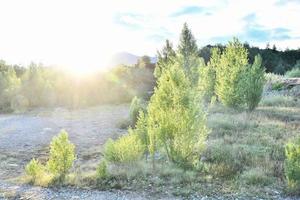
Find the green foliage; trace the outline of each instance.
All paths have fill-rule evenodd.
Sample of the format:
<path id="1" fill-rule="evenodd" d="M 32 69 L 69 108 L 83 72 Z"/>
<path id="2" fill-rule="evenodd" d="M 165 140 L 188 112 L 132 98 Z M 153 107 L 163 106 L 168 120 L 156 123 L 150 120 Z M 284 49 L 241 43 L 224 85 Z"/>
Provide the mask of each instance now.
<path id="1" fill-rule="evenodd" d="M 147 126 L 149 137 L 149 152 L 153 156 L 155 152 L 164 152 L 171 161 L 181 166 L 186 167 L 191 166 L 194 161 L 199 157 L 204 147 L 204 142 L 208 132 L 205 124 L 206 120 L 205 115 L 201 109 L 199 96 L 197 93 L 196 87 L 193 87 L 186 75 L 180 61 L 176 61 L 173 65 L 169 66 L 160 77 L 157 88 L 156 88 L 148 106 L 148 122 Z"/>
<path id="2" fill-rule="evenodd" d="M 21 83 L 19 78 L 16 75 L 16 73 L 14 69 L 10 67 L 7 66 L 7 70 L 0 71 L 0 111 L 11 111 L 12 109 L 12 101 L 13 99 L 16 95 L 19 89 Z"/>
<path id="3" fill-rule="evenodd" d="M 138 160 L 143 156 L 145 149 L 137 134 L 136 134 L 130 129 L 129 128 L 129 132 L 127 135 L 121 136 L 118 140 L 114 141 L 110 139 L 105 143 L 104 152 L 104 156 L 107 161 L 115 163 L 130 163 L 134 162 Z"/>
<path id="4" fill-rule="evenodd" d="M 59 134 L 59 135 L 54 137 L 51 142 L 50 147 L 50 157 L 47 163 L 47 166 L 50 172 L 54 174 L 60 181 L 64 180 L 65 176 L 73 165 L 73 163 L 75 159 L 75 154 L 74 149 L 75 151 L 75 146 L 70 142 L 68 138 L 68 134 L 66 131 L 62 130 Z"/>
<path id="5" fill-rule="evenodd" d="M 262 97 L 263 89 L 265 81 L 264 76 L 264 69 L 261 65 L 262 63 L 262 59 L 260 55 L 257 55 L 252 66 L 249 66 L 245 72 L 244 77 L 244 82 L 243 86 L 245 90 L 245 101 L 247 106 L 250 111 L 252 111 L 256 108 L 260 101 Z"/>
<path id="6" fill-rule="evenodd" d="M 299 193 L 300 185 L 300 137 L 298 137 L 295 141 L 291 141 L 286 145 L 285 150 L 286 157 L 285 164 L 285 173 L 289 190 L 292 191 L 298 191 Z"/>
<path id="7" fill-rule="evenodd" d="M 0 63 L 0 112 L 11 112 L 13 111 L 22 112 L 32 108 L 41 107 L 63 106 L 71 108 L 76 108 L 88 106 L 92 106 L 105 103 L 115 103 L 130 102 L 134 96 L 139 96 L 145 98 L 149 98 L 149 91 L 153 90 L 155 82 L 153 74 L 154 68 L 154 64 L 149 61 L 150 57 L 144 56 L 139 61 L 136 66 L 118 66 L 106 72 L 97 73 L 84 77 L 79 78 L 65 71 L 39 64 L 32 63 L 25 68 L 21 67 L 8 65 L 3 62 Z"/>
<path id="8" fill-rule="evenodd" d="M 199 71 L 200 60 L 198 54 L 198 49 L 195 38 L 194 37 L 190 29 L 188 28 L 187 23 L 184 23 L 184 24 L 180 37 L 180 39 L 178 47 L 178 55 L 176 55 L 180 58 L 176 61 L 178 62 L 179 61 L 183 68 L 187 77 L 188 77 L 193 85 L 195 85 L 198 83 L 199 73 L 198 69 Z"/>
<path id="9" fill-rule="evenodd" d="M 205 100 L 209 102 L 215 94 L 216 71 L 217 66 L 219 65 L 220 59 L 220 50 L 217 48 L 213 49 L 212 48 L 212 53 L 210 61 L 207 65 L 206 67 L 203 60 L 202 59 L 202 63 L 200 65 L 200 69 L 199 84 L 198 82 L 200 93 L 201 91 L 203 95 L 205 99 Z"/>
<path id="10" fill-rule="evenodd" d="M 253 168 L 249 170 L 243 172 L 240 178 L 240 179 L 244 184 L 249 185 L 268 185 L 272 183 L 272 178 L 267 175 L 261 168 Z"/>
<path id="11" fill-rule="evenodd" d="M 37 177 L 41 176 L 41 174 L 42 174 L 44 170 L 44 166 L 37 160 L 33 158 L 26 166 L 25 168 L 26 176 L 27 174 L 30 178 L 31 177 L 33 184 L 36 181 Z"/>
<path id="12" fill-rule="evenodd" d="M 138 59 L 137 64 L 136 63 L 135 67 L 143 69 L 147 68 L 150 69 L 154 69 L 154 65 L 155 66 L 152 62 L 151 64 L 151 60 L 149 56 L 144 55 L 143 57 L 142 55 L 142 57 Z"/>
<path id="13" fill-rule="evenodd" d="M 198 48 L 196 42 L 196 40 L 191 31 L 188 27 L 187 23 L 184 23 L 183 27 L 181 32 L 180 39 L 178 47 L 178 53 L 182 55 L 183 57 L 187 58 L 192 55 L 194 55 L 198 53 Z M 184 67 L 188 67 L 188 63 L 183 63 L 186 64 Z"/>
<path id="14" fill-rule="evenodd" d="M 157 54 L 158 59 L 156 65 L 154 73 L 154 76 L 158 79 L 162 73 L 164 69 L 172 63 L 176 56 L 176 54 L 174 50 L 173 49 L 172 43 L 168 40 L 166 40 L 166 43 L 162 50 L 157 52 L 158 56 Z"/>
<path id="15" fill-rule="evenodd" d="M 298 68 L 294 68 L 291 70 L 286 72 L 285 76 L 289 78 L 300 78 L 300 67 Z"/>
<path id="16" fill-rule="evenodd" d="M 229 42 L 225 50 L 221 56 L 219 65 L 216 69 L 216 93 L 223 104 L 230 107 L 235 107 L 233 108 L 239 107 L 244 104 L 244 93 L 243 78 L 244 72 L 248 64 L 248 53 L 244 46 L 237 40 L 239 39 L 234 38 L 233 41 Z"/>
<path id="17" fill-rule="evenodd" d="M 263 97 L 260 103 L 261 106 L 278 107 L 295 107 L 300 106 L 300 105 L 299 101 L 295 101 L 295 100 L 296 99 L 291 96 L 287 96 L 276 94 L 272 95 L 265 96 Z"/>
<path id="18" fill-rule="evenodd" d="M 210 173 L 216 177 L 232 177 L 243 170 L 251 158 L 248 151 L 240 146 L 234 146 L 225 144 L 221 142 L 215 142 L 217 143 L 210 144 L 204 154 L 205 157 L 207 162 L 210 163 L 210 170 L 209 168 Z"/>
<path id="19" fill-rule="evenodd" d="M 140 111 L 139 114 L 138 120 L 135 128 L 133 131 L 135 132 L 144 146 L 147 147 L 149 144 L 149 139 L 147 125 L 147 116 L 143 113 L 145 112 Z"/>
<path id="20" fill-rule="evenodd" d="M 275 90 L 279 91 L 284 89 L 285 84 L 282 82 L 274 82 L 276 83 L 272 84 L 272 88 L 270 89 Z"/>
<path id="21" fill-rule="evenodd" d="M 97 178 L 100 179 L 104 179 L 108 177 L 109 175 L 107 167 L 107 164 L 105 160 L 104 160 L 102 161 L 101 161 L 97 168 Z"/>
<path id="22" fill-rule="evenodd" d="M 130 109 L 130 118 L 132 127 L 135 127 L 138 117 L 140 111 L 145 111 L 145 107 L 143 102 L 142 99 L 139 98 L 135 96 L 132 100 L 131 102 Z"/>

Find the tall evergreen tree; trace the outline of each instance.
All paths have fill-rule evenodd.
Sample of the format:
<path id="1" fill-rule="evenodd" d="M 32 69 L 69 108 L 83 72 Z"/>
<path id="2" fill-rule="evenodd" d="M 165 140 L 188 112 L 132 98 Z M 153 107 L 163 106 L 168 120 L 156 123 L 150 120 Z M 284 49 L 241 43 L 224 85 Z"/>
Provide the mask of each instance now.
<path id="1" fill-rule="evenodd" d="M 182 63 L 181 63 L 184 69 L 187 76 L 191 80 L 193 85 L 197 84 L 198 80 L 199 72 L 198 73 L 199 62 L 200 64 L 198 53 L 198 48 L 196 42 L 196 40 L 188 26 L 185 22 L 180 36 L 180 39 L 178 47 L 178 56 L 181 57 Z"/>
<path id="2" fill-rule="evenodd" d="M 158 78 L 159 78 L 163 70 L 167 67 L 169 63 L 173 63 L 175 61 L 173 61 L 176 56 L 176 54 L 174 50 L 173 51 L 173 46 L 171 42 L 168 40 L 167 39 L 165 45 L 162 50 L 157 52 L 157 58 L 158 58 L 155 69 L 154 74 L 155 77 Z"/>
<path id="3" fill-rule="evenodd" d="M 180 39 L 178 47 L 178 52 L 186 58 L 190 56 L 191 55 L 198 54 L 198 48 L 196 42 L 196 40 L 191 31 L 188 27 L 187 23 L 184 23 L 183 28 L 181 32 Z"/>

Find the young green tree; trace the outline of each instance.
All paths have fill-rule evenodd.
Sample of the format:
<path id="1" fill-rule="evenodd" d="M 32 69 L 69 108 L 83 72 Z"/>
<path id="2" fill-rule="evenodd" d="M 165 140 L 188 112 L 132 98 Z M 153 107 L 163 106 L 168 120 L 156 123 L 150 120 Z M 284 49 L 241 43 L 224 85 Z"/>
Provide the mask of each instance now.
<path id="1" fill-rule="evenodd" d="M 191 31 L 188 27 L 187 23 L 184 23 L 182 31 L 180 37 L 180 39 L 178 47 L 178 56 L 180 56 L 182 61 L 182 65 L 188 78 L 191 80 L 192 84 L 196 85 L 198 80 L 199 74 L 198 69 L 199 65 L 198 46 L 197 48 L 196 40 Z"/>
<path id="2" fill-rule="evenodd" d="M 174 50 L 173 51 L 173 46 L 171 42 L 168 40 L 167 39 L 165 45 L 162 50 L 157 52 L 157 58 L 158 58 L 155 69 L 154 74 L 154 76 L 158 79 L 162 73 L 163 70 L 171 63 L 173 63 L 173 61 L 176 56 L 176 54 Z"/>
<path id="3" fill-rule="evenodd" d="M 220 59 L 221 54 L 219 49 L 217 48 L 213 48 L 211 51 L 211 57 L 209 62 L 205 67 L 205 64 L 203 60 L 202 63 L 200 66 L 200 71 L 199 82 L 198 84 L 200 92 L 202 93 L 205 100 L 209 102 L 211 99 L 215 94 L 216 71 L 217 66 L 219 65 Z"/>
<path id="4" fill-rule="evenodd" d="M 185 74 L 184 70 L 180 61 L 177 61 L 166 69 L 158 81 L 158 85 L 150 101 L 147 114 L 148 120 L 147 129 L 149 137 L 149 152 L 153 157 L 155 152 L 165 152 L 170 161 L 171 161 L 182 167 L 190 167 L 195 160 L 197 160 L 203 149 L 205 140 L 207 135 L 206 120 L 205 115 L 201 108 L 200 97 L 197 93 L 196 87 L 193 86 Z"/>
<path id="5" fill-rule="evenodd" d="M 63 181 L 65 177 L 65 176 L 73 165 L 73 163 L 75 159 L 75 146 L 70 142 L 68 138 L 68 134 L 66 131 L 62 130 L 59 134 L 59 135 L 54 137 L 51 142 L 50 147 L 50 157 L 47 163 L 48 170 L 57 177 L 59 181 Z"/>
<path id="6" fill-rule="evenodd" d="M 244 72 L 248 64 L 248 51 L 244 48 L 243 44 L 239 42 L 238 38 L 234 38 L 233 41 L 229 42 L 225 50 L 220 58 L 220 62 L 216 69 L 216 93 L 221 102 L 225 105 L 231 107 L 239 107 L 244 104 L 244 93 L 243 78 Z"/>
<path id="7" fill-rule="evenodd" d="M 255 58 L 254 63 L 246 69 L 245 74 L 244 80 L 245 94 L 245 101 L 249 111 L 253 111 L 257 106 L 260 101 L 262 96 L 263 88 L 265 81 L 264 75 L 265 71 L 264 67 L 262 67 L 262 57 L 258 54 Z"/>

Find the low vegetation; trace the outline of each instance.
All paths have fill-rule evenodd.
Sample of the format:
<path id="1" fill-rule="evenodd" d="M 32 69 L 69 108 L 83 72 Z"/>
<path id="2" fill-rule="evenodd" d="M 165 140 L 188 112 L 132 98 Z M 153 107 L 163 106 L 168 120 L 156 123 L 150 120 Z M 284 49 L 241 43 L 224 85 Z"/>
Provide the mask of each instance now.
<path id="1" fill-rule="evenodd" d="M 300 164 L 299 166 L 300 160 L 300 137 L 299 137 L 294 141 L 290 141 L 286 146 L 285 150 L 286 158 L 285 165 L 285 169 L 286 179 L 287 177 L 288 190 L 293 193 L 299 193 L 300 189 Z"/>
<path id="2" fill-rule="evenodd" d="M 50 145 L 50 155 L 49 159 L 45 165 L 41 164 L 39 161 L 34 158 L 27 164 L 25 170 L 26 174 L 30 180 L 33 184 L 43 186 L 47 186 L 55 182 L 61 183 L 65 181 L 66 176 L 73 165 L 75 158 L 75 147 L 68 139 L 68 134 L 66 131 L 62 130 L 59 135 L 54 137 Z"/>

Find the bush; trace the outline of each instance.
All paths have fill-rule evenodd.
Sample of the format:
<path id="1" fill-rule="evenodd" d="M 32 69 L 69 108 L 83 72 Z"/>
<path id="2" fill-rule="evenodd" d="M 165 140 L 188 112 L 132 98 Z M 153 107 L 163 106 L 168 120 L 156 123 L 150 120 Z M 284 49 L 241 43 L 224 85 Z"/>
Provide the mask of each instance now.
<path id="1" fill-rule="evenodd" d="M 102 179 L 103 179 L 107 178 L 109 174 L 107 169 L 107 165 L 105 161 L 101 161 L 97 168 L 97 178 Z"/>
<path id="2" fill-rule="evenodd" d="M 33 158 L 26 166 L 25 169 L 26 176 L 27 175 L 32 179 L 30 180 L 34 183 L 36 181 L 37 177 L 41 176 L 43 172 L 44 168 L 44 166 L 37 160 Z"/>
<path id="3" fill-rule="evenodd" d="M 286 156 L 285 165 L 285 173 L 287 181 L 288 189 L 293 192 L 296 191 L 298 191 L 299 193 L 300 187 L 300 137 L 293 141 L 289 142 L 286 146 L 285 151 Z"/>
<path id="4" fill-rule="evenodd" d="M 244 82 L 245 92 L 245 101 L 248 108 L 248 110 L 252 111 L 256 108 L 260 101 L 262 96 L 265 79 L 264 81 L 264 73 L 265 69 L 261 66 L 262 64 L 262 59 L 260 55 L 257 55 L 252 66 L 249 66 L 245 72 L 245 78 Z"/>
<path id="5" fill-rule="evenodd" d="M 276 90 L 279 91 L 284 89 L 285 84 L 282 82 L 276 82 L 272 84 L 271 87 L 272 90 Z"/>
<path id="6" fill-rule="evenodd" d="M 286 77 L 291 78 L 300 78 L 300 68 L 294 68 L 291 70 L 286 72 L 285 75 Z"/>
<path id="7" fill-rule="evenodd" d="M 106 143 L 104 149 L 104 156 L 106 160 L 115 163 L 131 163 L 141 159 L 145 150 L 145 148 L 137 135 L 130 129 L 129 128 L 129 133 L 126 135 L 122 136 L 114 142 L 111 138 Z"/>
<path id="8" fill-rule="evenodd" d="M 216 142 L 209 145 L 208 145 L 207 149 L 204 154 L 204 156 L 206 160 L 210 165 L 210 173 L 213 175 L 217 177 L 231 177 L 243 171 L 246 166 L 251 164 L 252 155 L 251 154 L 247 148 L 239 145 L 230 145 L 226 144 L 223 142 Z"/>
<path id="9" fill-rule="evenodd" d="M 249 170 L 243 172 L 240 178 L 240 180 L 246 184 L 247 185 L 267 185 L 271 183 L 272 181 L 272 179 L 260 168 L 253 168 Z"/>
<path id="10" fill-rule="evenodd" d="M 286 96 L 277 94 L 273 95 L 270 95 L 263 97 L 260 103 L 261 106 L 265 106 L 288 107 L 293 107 L 298 105 L 299 104 L 294 98 L 290 96 Z"/>
<path id="11" fill-rule="evenodd" d="M 74 150 L 75 148 L 73 144 L 68 140 L 68 134 L 66 131 L 62 130 L 59 134 L 59 135 L 54 137 L 51 142 L 50 147 L 50 157 L 47 166 L 50 172 L 54 174 L 54 176 L 58 178 L 59 181 L 63 181 L 65 177 L 65 176 L 73 165 L 73 163 L 75 159 L 75 154 Z"/>
<path id="12" fill-rule="evenodd" d="M 132 100 L 130 107 L 130 118 L 132 127 L 135 127 L 138 117 L 140 111 L 145 111 L 145 107 L 141 99 L 135 96 Z"/>

